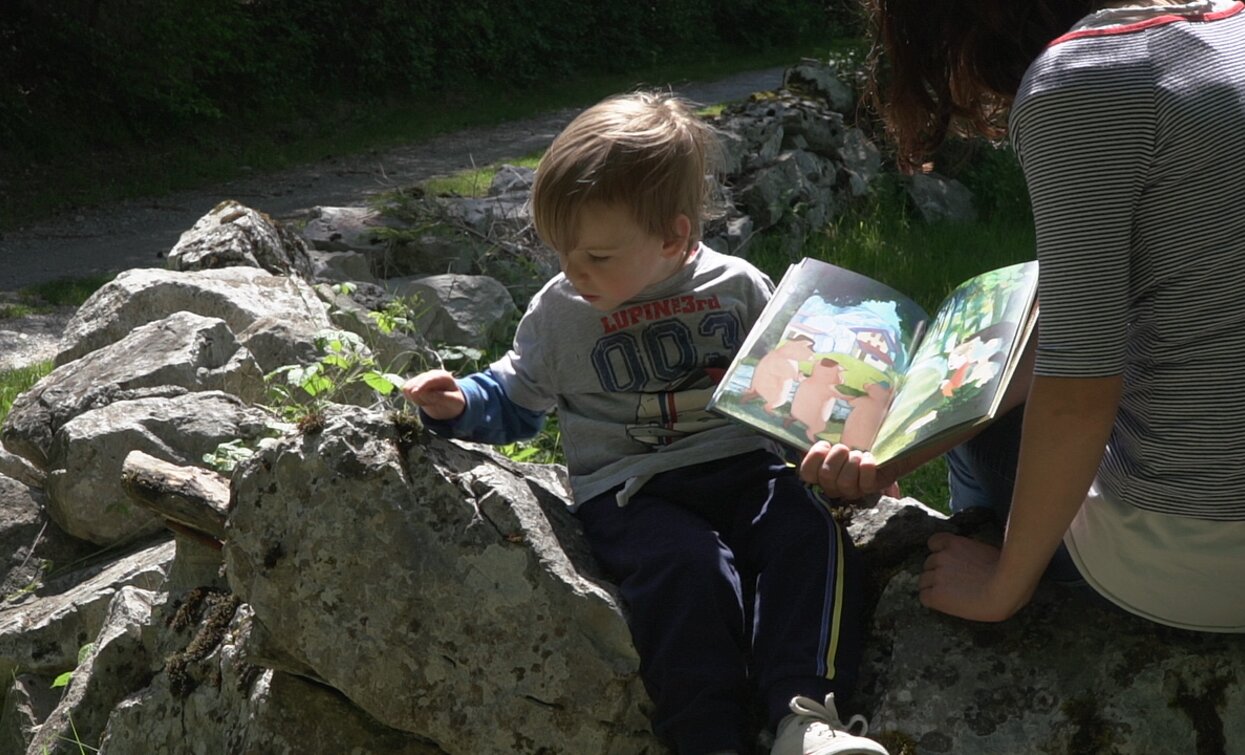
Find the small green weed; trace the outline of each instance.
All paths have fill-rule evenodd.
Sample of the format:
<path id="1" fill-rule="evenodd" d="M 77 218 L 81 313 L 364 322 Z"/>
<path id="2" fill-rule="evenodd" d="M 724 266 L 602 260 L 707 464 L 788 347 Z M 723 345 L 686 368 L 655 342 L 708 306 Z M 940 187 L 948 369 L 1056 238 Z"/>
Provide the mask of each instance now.
<path id="1" fill-rule="evenodd" d="M 231 475 L 238 464 L 253 455 L 255 451 L 242 439 L 238 438 L 219 444 L 214 451 L 205 454 L 201 457 L 203 462 L 210 468 L 223 475 Z"/>
<path id="2" fill-rule="evenodd" d="M 50 685 L 51 688 L 67 687 L 71 680 L 76 670 L 68 671 L 58 675 Z M 80 667 L 94 650 L 94 643 L 88 643 L 80 647 L 77 658 L 77 666 Z"/>
<path id="3" fill-rule="evenodd" d="M 338 330 L 324 330 L 316 335 L 316 344 L 322 355 L 318 361 L 308 365 L 285 365 L 266 376 L 275 404 L 273 408 L 285 419 L 295 423 L 304 431 L 313 431 L 322 425 L 324 412 L 330 404 L 339 402 L 352 387 L 364 385 L 383 398 L 401 387 L 405 380 L 402 376 L 381 371 L 371 351 L 360 336 L 351 332 Z"/>

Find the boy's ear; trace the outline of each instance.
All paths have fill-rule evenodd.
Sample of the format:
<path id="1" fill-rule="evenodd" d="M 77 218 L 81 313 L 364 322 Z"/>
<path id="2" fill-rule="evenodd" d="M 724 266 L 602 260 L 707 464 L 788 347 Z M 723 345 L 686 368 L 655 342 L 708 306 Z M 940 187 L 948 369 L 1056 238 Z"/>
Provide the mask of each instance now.
<path id="1" fill-rule="evenodd" d="M 691 233 L 691 221 L 685 214 L 678 214 L 670 225 L 670 232 L 665 239 L 662 250 L 664 256 L 674 256 L 688 251 L 689 241 Z"/>

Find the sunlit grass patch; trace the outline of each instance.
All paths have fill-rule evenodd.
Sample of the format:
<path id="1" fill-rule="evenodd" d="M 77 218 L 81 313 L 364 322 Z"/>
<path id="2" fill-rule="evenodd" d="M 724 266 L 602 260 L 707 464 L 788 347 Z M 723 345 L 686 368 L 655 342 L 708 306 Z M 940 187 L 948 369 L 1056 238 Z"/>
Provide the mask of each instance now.
<path id="1" fill-rule="evenodd" d="M 10 410 L 15 399 L 53 370 L 53 363 L 49 360 L 14 369 L 0 371 L 0 422 L 4 421 Z"/>
<path id="2" fill-rule="evenodd" d="M 543 152 L 539 152 L 464 171 L 452 175 L 431 178 L 422 183 L 421 187 L 428 194 L 439 196 L 484 197 L 497 173 L 504 165 L 536 169 Z"/>

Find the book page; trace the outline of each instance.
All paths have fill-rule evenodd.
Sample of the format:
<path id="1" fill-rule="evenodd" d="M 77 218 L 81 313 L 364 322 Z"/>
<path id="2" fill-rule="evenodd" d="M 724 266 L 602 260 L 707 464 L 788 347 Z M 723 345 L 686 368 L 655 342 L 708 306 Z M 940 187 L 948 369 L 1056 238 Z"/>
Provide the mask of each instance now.
<path id="1" fill-rule="evenodd" d="M 910 360 L 910 347 L 929 316 L 908 297 L 869 278 L 817 260 L 806 259 L 788 271 L 724 377 L 709 405 L 713 411 L 738 419 L 787 444 L 805 451 L 819 439 L 865 448 L 874 437 L 899 378 Z"/>
<path id="2" fill-rule="evenodd" d="M 958 286 L 944 301 L 915 355 L 871 449 L 881 463 L 957 428 L 963 428 L 992 415 L 1026 336 L 1030 333 L 1037 283 L 1037 262 L 1009 266 L 977 276 Z"/>

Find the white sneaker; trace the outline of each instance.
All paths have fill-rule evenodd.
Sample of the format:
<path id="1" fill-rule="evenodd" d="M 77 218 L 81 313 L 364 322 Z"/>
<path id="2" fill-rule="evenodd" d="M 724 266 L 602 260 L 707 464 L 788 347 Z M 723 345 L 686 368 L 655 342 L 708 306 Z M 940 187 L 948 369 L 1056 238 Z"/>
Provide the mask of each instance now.
<path id="1" fill-rule="evenodd" d="M 867 738 L 868 724 L 864 716 L 854 715 L 845 726 L 841 723 L 835 706 L 833 692 L 825 698 L 824 706 L 809 697 L 797 696 L 789 703 L 792 713 L 781 720 L 770 755 L 845 755 L 850 754 L 889 755 L 886 749 L 873 740 Z M 852 732 L 852 728 L 858 728 L 858 732 Z"/>

